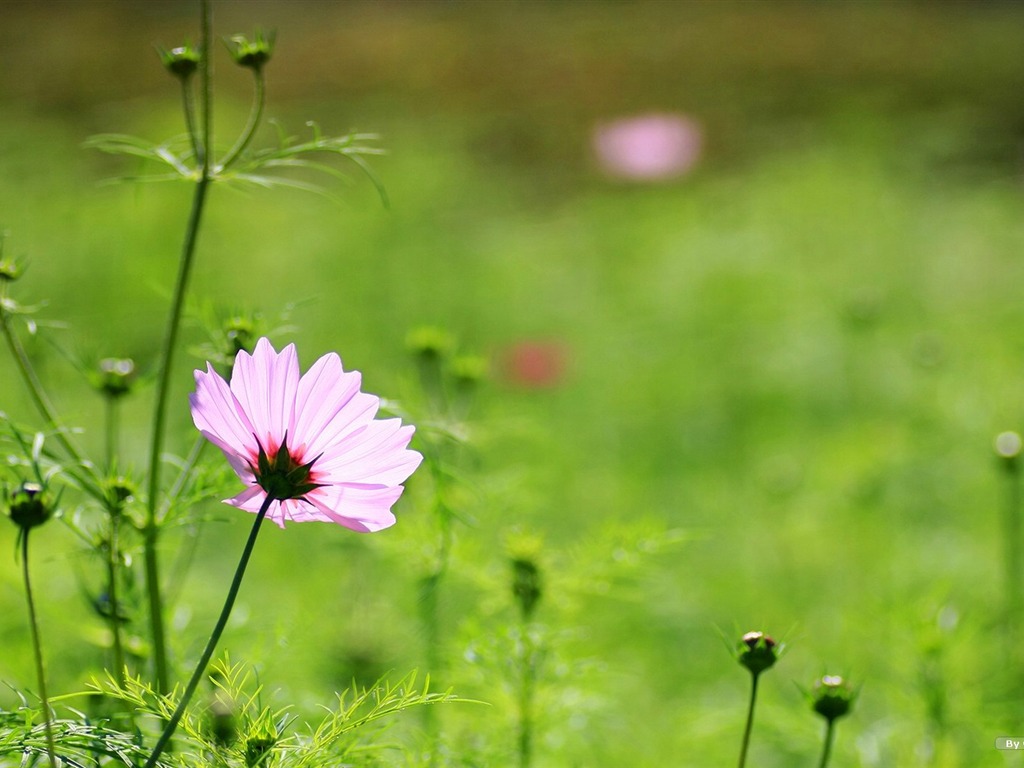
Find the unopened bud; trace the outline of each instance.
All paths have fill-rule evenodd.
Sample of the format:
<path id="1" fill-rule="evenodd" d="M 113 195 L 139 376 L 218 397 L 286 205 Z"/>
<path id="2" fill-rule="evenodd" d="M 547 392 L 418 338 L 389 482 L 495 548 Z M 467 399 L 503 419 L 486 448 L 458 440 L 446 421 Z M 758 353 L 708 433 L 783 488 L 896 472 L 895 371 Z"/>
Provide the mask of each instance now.
<path id="1" fill-rule="evenodd" d="M 161 60 L 167 70 L 176 77 L 184 81 L 188 79 L 198 69 L 201 59 L 200 53 L 190 45 L 186 45 L 174 48 L 169 51 L 159 50 Z"/>
<path id="2" fill-rule="evenodd" d="M 1010 472 L 1017 471 L 1022 450 L 1022 438 L 1017 432 L 1011 431 L 1006 431 L 1001 433 L 995 438 L 994 445 L 994 449 L 1002 464 Z"/>
<path id="3" fill-rule="evenodd" d="M 105 358 L 99 362 L 99 388 L 102 394 L 112 399 L 120 398 L 129 392 L 135 379 L 135 365 L 132 359 Z"/>
<path id="4" fill-rule="evenodd" d="M 278 740 L 278 734 L 272 726 L 267 725 L 245 739 L 245 759 L 247 768 L 263 767 L 269 765 L 270 754 Z"/>
<path id="5" fill-rule="evenodd" d="M 752 674 L 756 676 L 774 665 L 778 657 L 778 649 L 777 644 L 771 637 L 760 631 L 754 631 L 744 634 L 737 647 L 737 659 L 741 665 L 747 668 Z"/>
<path id="6" fill-rule="evenodd" d="M 41 485 L 31 482 L 23 482 L 8 499 L 10 519 L 23 530 L 27 530 L 43 524 L 52 516 L 53 510 L 47 493 Z"/>
<path id="7" fill-rule="evenodd" d="M 525 620 L 529 620 L 542 594 L 540 570 L 532 559 L 520 558 L 515 558 L 511 561 L 513 572 L 513 578 L 512 591 L 519 604 L 522 615 Z"/>
<path id="8" fill-rule="evenodd" d="M 811 694 L 811 701 L 813 710 L 830 722 L 847 714 L 852 707 L 855 694 L 841 676 L 834 676 L 826 675 L 816 681 Z"/>
<path id="9" fill-rule="evenodd" d="M 436 362 L 449 357 L 455 346 L 455 341 L 451 334 L 441 328 L 430 326 L 423 326 L 410 331 L 406 338 L 406 346 L 412 354 L 422 361 Z"/>
<path id="10" fill-rule="evenodd" d="M 275 36 L 273 32 L 266 33 L 258 29 L 255 34 L 255 39 L 251 41 L 243 35 L 234 35 L 227 42 L 228 48 L 235 62 L 240 66 L 252 69 L 259 72 L 272 56 Z"/>

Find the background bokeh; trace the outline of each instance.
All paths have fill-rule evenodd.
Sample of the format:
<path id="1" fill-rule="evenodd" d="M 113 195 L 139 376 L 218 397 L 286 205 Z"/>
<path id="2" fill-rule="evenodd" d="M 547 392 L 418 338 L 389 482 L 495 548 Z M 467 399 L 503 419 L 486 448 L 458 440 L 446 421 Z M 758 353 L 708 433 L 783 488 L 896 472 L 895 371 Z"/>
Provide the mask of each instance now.
<path id="1" fill-rule="evenodd" d="M 269 115 L 295 135 L 313 118 L 328 132 L 377 131 L 389 153 L 373 161 L 392 202 L 386 211 L 357 169 L 341 204 L 300 192 L 214 188 L 191 290 L 197 307 L 261 311 L 269 327 L 288 323 L 305 365 L 330 349 L 364 373 L 364 386 L 415 409 L 422 405 L 405 335 L 419 325 L 440 325 L 492 364 L 467 425 L 470 440 L 451 578 L 442 609 L 450 661 L 444 681 L 495 706 L 446 708 L 442 718 L 462 765 L 499 765 L 513 738 L 500 639 L 512 616 L 505 550 L 510 535 L 540 536 L 547 584 L 540 616 L 554 649 L 544 678 L 538 766 L 713 765 L 735 760 L 747 681 L 722 642 L 753 628 L 785 637 L 790 651 L 766 680 L 752 758 L 765 767 L 810 763 L 820 735 L 798 689 L 823 672 L 840 672 L 863 686 L 855 715 L 841 725 L 834 766 L 1017 764 L 991 744 L 1020 730 L 1021 659 L 1002 625 L 1000 510 L 1006 491 L 991 445 L 998 431 L 1024 428 L 1024 187 L 1024 7 L 1014 3 L 614 2 L 362 2 L 226 0 L 214 4 L 218 34 L 275 28 L 278 48 L 268 69 Z M 66 358 L 134 357 L 145 370 L 155 358 L 190 196 L 184 184 L 100 184 L 134 167 L 80 146 L 92 133 L 125 132 L 156 140 L 181 132 L 177 90 L 153 51 L 199 38 L 194 3 L 159 0 L 1 0 L 0 14 L 0 217 L 8 252 L 30 261 L 18 300 L 44 303 L 30 351 L 85 445 L 100 451 L 102 406 Z M 364 538 L 318 525 L 266 531 L 225 644 L 286 701 L 310 710 L 364 668 L 403 671 L 423 665 L 415 612 L 415 580 L 432 540 L 428 479 L 414 478 L 389 533 Z M 39 568 L 56 687 L 74 691 L 99 664 L 100 626 L 81 599 L 88 566 L 72 538 L 53 528 Z M 626 117 L 681 116 L 700 139 L 695 162 L 666 179 L 623 179 L 601 164 L 594 133 Z M 174 609 L 178 657 L 196 653 L 221 599 L 248 522 L 211 504 L 209 522 Z M 31 688 L 20 584 L 12 558 L 0 558 L 0 679 Z M 248 79 L 218 50 L 215 130 L 228 147 L 248 110 Z M 199 355 L 190 352 L 178 364 L 169 450 L 183 452 L 192 439 L 185 399 Z M 128 464 L 143 469 L 151 389 L 144 388 L 125 415 Z M 0 358 L 0 409 L 30 423 L 33 415 L 9 359 Z M 193 352 L 205 337 L 196 321 L 185 334 Z"/>

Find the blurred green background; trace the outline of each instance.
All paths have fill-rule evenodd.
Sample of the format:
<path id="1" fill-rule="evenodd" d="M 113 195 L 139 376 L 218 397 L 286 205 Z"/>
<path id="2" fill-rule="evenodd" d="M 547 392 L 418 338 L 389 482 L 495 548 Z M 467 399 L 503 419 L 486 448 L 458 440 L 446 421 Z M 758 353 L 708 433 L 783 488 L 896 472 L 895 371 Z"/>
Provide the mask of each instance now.
<path id="1" fill-rule="evenodd" d="M 460 765 L 506 765 L 513 733 L 501 639 L 513 615 L 503 546 L 516 530 L 542 536 L 546 586 L 540 616 L 553 648 L 543 684 L 537 766 L 710 765 L 735 761 L 748 682 L 721 641 L 758 628 L 785 637 L 790 651 L 766 680 L 751 760 L 764 767 L 810 764 L 821 736 L 798 687 L 829 671 L 864 685 L 854 716 L 841 724 L 833 766 L 1016 765 L 992 740 L 1022 731 L 1020 640 L 1004 631 L 999 513 L 1007 491 L 991 446 L 997 432 L 1024 427 L 1024 218 L 1024 5 L 994 2 L 361 2 L 226 0 L 214 3 L 217 34 L 276 29 L 267 114 L 295 135 L 313 118 L 328 132 L 377 131 L 389 153 L 373 162 L 392 199 L 387 211 L 356 169 L 342 205 L 300 192 L 213 189 L 191 294 L 224 312 L 254 308 L 273 326 L 287 309 L 305 366 L 330 349 L 364 373 L 364 387 L 416 409 L 422 405 L 404 338 L 417 325 L 443 326 L 492 365 L 468 424 L 471 443 L 452 571 L 442 607 L 450 662 L 441 679 L 495 706 L 445 708 L 442 720 Z M 100 453 L 102 406 L 57 348 L 85 357 L 131 356 L 148 369 L 161 333 L 189 201 L 186 185 L 100 185 L 133 166 L 80 147 L 92 133 L 123 132 L 158 140 L 181 132 L 177 89 L 153 51 L 199 38 L 195 3 L 158 0 L 0 0 L 0 224 L 8 233 L 5 250 L 31 263 L 16 295 L 24 303 L 46 302 L 31 350 L 70 423 L 84 426 L 83 443 Z M 314 525 L 265 532 L 225 645 L 284 700 L 310 710 L 363 668 L 404 671 L 424 663 L 415 618 L 415 582 L 432 544 L 429 479 L 414 477 L 393 531 L 372 538 Z M 629 182 L 602 172 L 592 141 L 596 125 L 645 113 L 681 113 L 701 126 L 702 154 L 690 173 L 660 182 Z M 87 563 L 70 537 L 53 528 L 38 561 L 51 666 L 57 689 L 76 690 L 102 657 L 77 642 L 102 630 L 80 597 Z M 178 659 L 199 651 L 249 522 L 211 503 L 221 522 L 209 524 L 174 611 Z M 0 558 L 0 679 L 31 688 L 20 582 L 12 558 Z M 245 122 L 248 79 L 218 50 L 215 131 L 226 148 Z M 192 437 L 185 399 L 199 355 L 182 355 L 176 372 L 169 451 L 184 452 Z M 531 387 L 515 378 L 508 355 L 525 343 L 556 357 L 556 380 Z M 151 389 L 144 389 L 126 415 L 126 457 L 141 472 Z M 33 415 L 9 358 L 0 358 L 1 410 L 31 423 Z M 193 323 L 185 345 L 194 351 L 204 335 Z"/>

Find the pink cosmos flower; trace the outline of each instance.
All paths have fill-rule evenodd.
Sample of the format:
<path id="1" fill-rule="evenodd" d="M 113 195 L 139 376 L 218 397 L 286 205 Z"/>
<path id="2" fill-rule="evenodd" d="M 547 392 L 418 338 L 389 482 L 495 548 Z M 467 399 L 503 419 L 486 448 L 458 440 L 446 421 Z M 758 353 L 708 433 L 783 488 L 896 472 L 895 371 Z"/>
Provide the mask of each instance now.
<path id="1" fill-rule="evenodd" d="M 260 338 L 252 355 L 240 350 L 236 357 L 229 385 L 208 363 L 206 371 L 195 370 L 196 391 L 189 397 L 194 424 L 208 440 L 221 449 L 246 489 L 224 502 L 256 514 L 271 495 L 266 516 L 283 528 L 286 520 L 334 522 L 360 532 L 374 532 L 393 525 L 396 519 L 390 509 L 403 492 L 402 484 L 423 460 L 421 454 L 407 448 L 415 428 L 396 419 L 376 420 L 379 398 L 360 391 L 361 373 L 344 371 L 338 354 L 331 353 L 322 357 L 302 376 L 293 343 L 277 353 L 267 338 Z"/>
<path id="2" fill-rule="evenodd" d="M 700 126 L 692 119 L 680 114 L 659 114 L 655 113 L 620 119 L 596 125 L 593 135 L 593 144 L 599 163 L 608 174 L 619 178 L 636 181 L 655 181 L 671 179 L 683 175 L 692 169 L 699 159 L 703 142 Z"/>

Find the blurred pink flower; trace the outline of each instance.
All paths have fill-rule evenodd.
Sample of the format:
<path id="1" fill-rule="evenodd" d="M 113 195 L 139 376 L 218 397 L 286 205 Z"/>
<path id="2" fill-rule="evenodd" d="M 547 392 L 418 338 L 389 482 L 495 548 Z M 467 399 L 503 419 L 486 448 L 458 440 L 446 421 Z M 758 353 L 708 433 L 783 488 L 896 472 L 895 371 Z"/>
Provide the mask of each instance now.
<path id="1" fill-rule="evenodd" d="M 509 346 L 502 355 L 502 366 L 506 379 L 513 384 L 527 388 L 545 388 L 555 386 L 563 381 L 566 362 L 566 351 L 563 345 L 555 342 L 535 341 L 522 341 Z"/>
<path id="2" fill-rule="evenodd" d="M 420 454 L 407 448 L 415 427 L 401 425 L 400 419 L 376 420 L 379 398 L 360 391 L 361 373 L 344 371 L 338 354 L 325 354 L 301 377 L 295 346 L 291 343 L 278 354 L 266 338 L 259 339 L 252 355 L 240 350 L 236 357 L 229 385 L 208 363 L 206 372 L 195 370 L 196 390 L 189 398 L 195 425 L 207 439 L 223 451 L 229 463 L 247 488 L 224 502 L 256 514 L 268 495 L 274 497 L 266 516 L 283 528 L 286 520 L 334 522 L 357 531 L 373 533 L 395 523 L 391 508 L 403 492 L 402 484 L 423 460 Z"/>
<path id="3" fill-rule="evenodd" d="M 699 125 L 691 119 L 682 115 L 666 114 L 650 114 L 598 124 L 594 129 L 593 145 L 602 168 L 610 175 L 631 180 L 664 180 L 685 174 L 697 163 L 702 147 L 702 135 Z"/>

